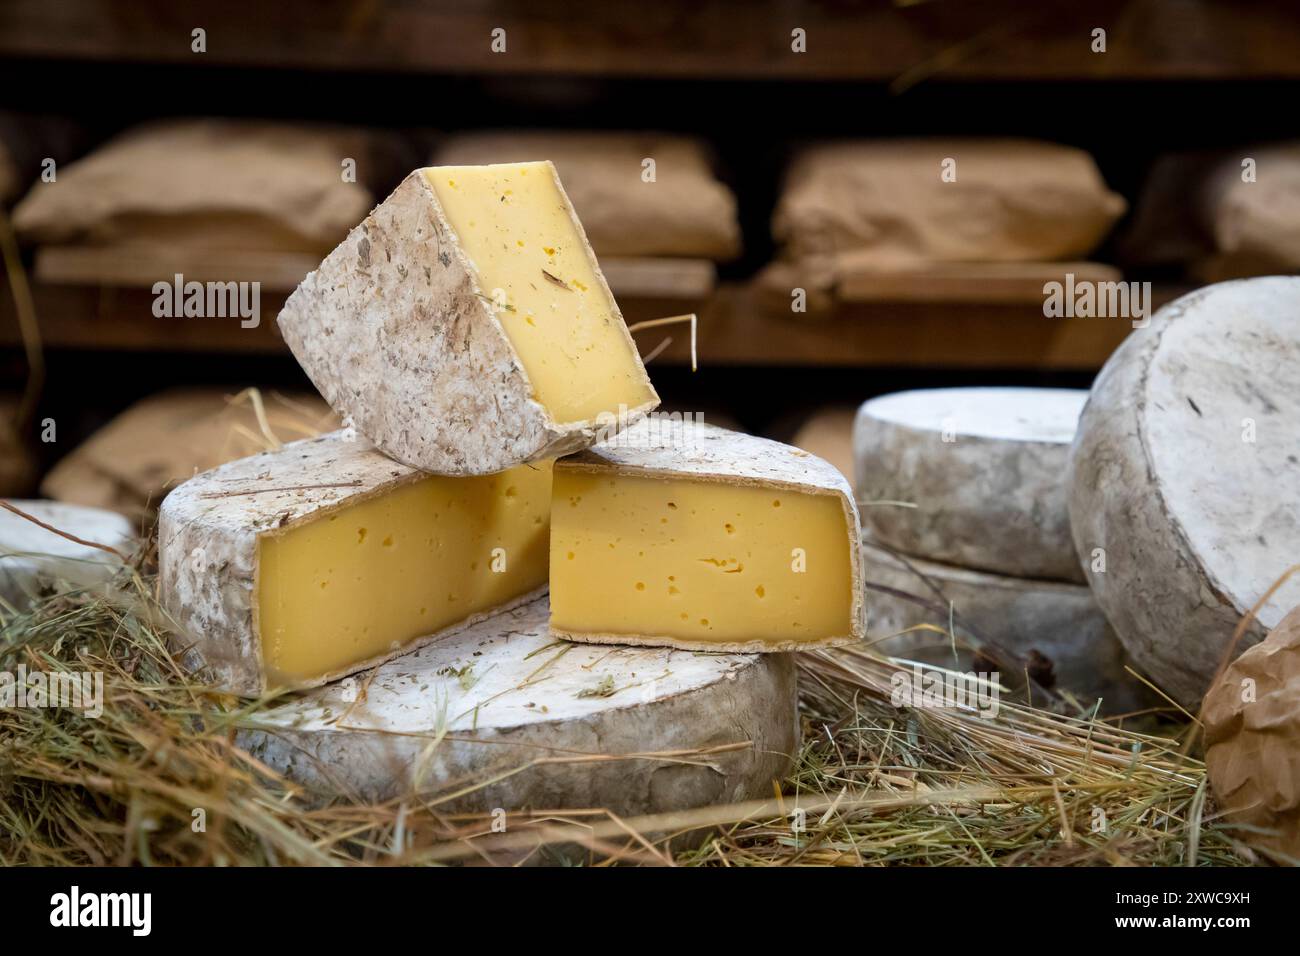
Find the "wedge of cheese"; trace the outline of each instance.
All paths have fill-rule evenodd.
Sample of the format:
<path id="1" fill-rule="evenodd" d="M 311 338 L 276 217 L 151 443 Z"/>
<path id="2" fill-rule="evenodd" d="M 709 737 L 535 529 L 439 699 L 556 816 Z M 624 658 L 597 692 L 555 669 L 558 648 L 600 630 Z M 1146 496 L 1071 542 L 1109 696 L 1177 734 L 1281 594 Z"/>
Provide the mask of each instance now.
<path id="1" fill-rule="evenodd" d="M 160 514 L 159 551 L 162 600 L 182 632 L 179 641 L 190 649 L 189 666 L 206 666 L 217 685 L 237 694 L 258 695 L 272 688 L 313 686 L 383 661 L 499 610 L 536 596 L 546 584 L 551 462 L 528 464 L 490 476 L 459 478 L 425 475 L 391 460 L 344 430 L 223 465 L 183 483 L 164 500 Z"/>
<path id="2" fill-rule="evenodd" d="M 640 422 L 609 441 L 556 463 L 551 532 L 551 630 L 556 636 L 578 641 L 674 646 L 699 650 L 783 651 L 844 642 L 863 636 L 863 613 L 857 511 L 848 483 L 832 465 L 796 448 L 707 425 L 674 423 L 655 418 Z"/>
<path id="3" fill-rule="evenodd" d="M 383 801 L 417 796 L 447 813 L 602 807 L 623 817 L 770 796 L 773 779 L 782 779 L 799 747 L 795 668 L 791 655 L 692 655 L 661 648 L 576 647 L 551 640 L 547 630 L 548 603 L 542 598 L 468 627 L 455 635 L 391 661 L 364 678 L 337 682 L 256 714 L 238 739 L 254 756 L 317 796 Z M 707 751 L 703 759 L 682 758 Z"/>
<path id="4" fill-rule="evenodd" d="M 490 166 L 433 167 L 413 172 L 292 294 L 277 321 L 286 342 L 329 404 L 387 455 L 428 472 L 447 475 L 478 475 L 584 448 L 655 407 L 659 401 L 580 225 L 549 161 Z"/>

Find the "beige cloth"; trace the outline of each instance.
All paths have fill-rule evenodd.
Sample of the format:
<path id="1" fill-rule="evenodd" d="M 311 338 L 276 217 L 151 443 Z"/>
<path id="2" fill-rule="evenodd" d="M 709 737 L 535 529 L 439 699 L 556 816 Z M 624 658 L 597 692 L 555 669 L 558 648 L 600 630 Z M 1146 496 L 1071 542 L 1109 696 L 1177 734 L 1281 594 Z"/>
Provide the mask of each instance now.
<path id="1" fill-rule="evenodd" d="M 18 233 L 29 242 L 101 244 L 217 252 L 225 250 L 329 252 L 376 202 L 369 183 L 388 178 L 396 149 L 386 138 L 356 129 L 220 119 L 197 119 L 154 123 L 130 129 L 85 157 L 60 169 L 55 183 L 36 182 L 14 212 Z M 349 158 L 356 160 L 357 183 L 344 182 L 342 162 Z"/>
<path id="2" fill-rule="evenodd" d="M 114 510 L 136 519 L 155 511 L 168 490 L 197 473 L 225 462 L 266 450 L 272 446 L 261 431 L 250 396 L 243 392 L 236 402 L 234 392 L 206 388 L 169 390 L 146 398 L 124 411 L 61 461 L 46 477 L 40 488 L 44 497 Z M 321 434 L 339 427 L 338 420 L 318 395 L 283 395 L 261 392 L 268 426 L 281 443 Z"/>
<path id="3" fill-rule="evenodd" d="M 1082 257 L 1093 251 L 1127 207 L 1123 198 L 1108 189 L 1090 156 L 1074 148 L 1029 140 L 995 139 L 900 139 L 825 144 L 806 149 L 792 161 L 773 222 L 774 237 L 784 246 L 784 256 L 817 288 L 832 286 L 839 276 L 856 271 L 918 267 L 937 263 L 1048 261 Z M 945 159 L 955 160 L 955 181 L 941 179 Z"/>
<path id="4" fill-rule="evenodd" d="M 435 152 L 434 165 L 467 165 L 552 160 L 595 251 L 604 256 L 678 256 L 723 260 L 735 257 L 741 248 L 735 197 L 712 173 L 707 150 L 694 139 L 650 133 L 495 131 L 452 136 Z M 641 178 L 646 157 L 655 160 L 655 182 L 646 182 Z"/>
<path id="5" fill-rule="evenodd" d="M 1290 612 L 1264 640 L 1240 654 L 1206 695 L 1202 716 L 1205 726 L 1206 758 L 1210 782 L 1219 804 L 1232 821 L 1274 832 L 1267 834 L 1242 830 L 1234 835 L 1253 846 L 1283 853 L 1300 862 L 1300 608 Z M 1251 696 L 1244 701 L 1248 680 L 1253 683 Z"/>

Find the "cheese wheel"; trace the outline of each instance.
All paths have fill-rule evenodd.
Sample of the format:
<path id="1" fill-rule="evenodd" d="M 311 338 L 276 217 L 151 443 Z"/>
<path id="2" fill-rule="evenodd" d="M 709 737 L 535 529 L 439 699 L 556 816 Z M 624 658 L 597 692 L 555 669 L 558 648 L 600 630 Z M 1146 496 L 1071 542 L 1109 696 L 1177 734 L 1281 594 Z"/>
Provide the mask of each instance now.
<path id="1" fill-rule="evenodd" d="M 1089 581 L 1100 605 L 1135 660 L 1160 687 L 1191 709 L 1199 703 L 1223 657 L 1239 620 L 1300 555 L 1300 278 L 1269 277 L 1219 284 L 1196 291 L 1162 308 L 1147 328 L 1135 329 L 1106 364 L 1095 383 L 1070 457 L 1069 508 L 1076 548 L 1089 568 Z M 1263 603 L 1237 651 L 1252 645 L 1300 601 L 1300 577 L 1294 577 Z"/>
<path id="2" fill-rule="evenodd" d="M 548 601 L 540 599 L 480 622 L 456 635 L 389 662 L 371 673 L 317 689 L 294 701 L 257 715 L 258 726 L 241 734 L 240 742 L 267 765 L 317 794 L 381 800 L 417 793 L 445 812 L 602 807 L 624 816 L 767 796 L 788 769 L 799 744 L 794 663 L 790 655 L 705 655 L 671 649 L 575 645 L 554 641 L 548 633 Z"/>
<path id="3" fill-rule="evenodd" d="M 110 552 L 70 540 L 5 509 L 0 509 L 0 598 L 16 607 L 24 606 L 45 586 L 62 581 L 78 588 L 93 587 L 109 579 L 122 565 L 121 560 Z M 42 500 L 10 500 L 9 504 L 44 523 L 83 540 L 113 548 L 124 555 L 129 555 L 134 537 L 131 524 L 120 515 L 99 509 Z"/>
<path id="4" fill-rule="evenodd" d="M 1087 393 L 1080 390 L 988 387 L 906 391 L 868 400 L 858 411 L 854 431 L 856 489 L 865 527 L 881 542 L 907 554 L 964 567 L 1020 577 L 1083 582 L 1071 539 L 1065 495 L 1065 470 L 1070 445 Z"/>
<path id="5" fill-rule="evenodd" d="M 1069 691 L 1086 706 L 1102 697 L 1102 713 L 1127 713 L 1157 704 L 1159 700 L 1126 669 L 1127 656 L 1086 586 L 1063 582 L 1042 581 L 978 572 L 919 559 L 901 558 L 869 542 L 863 542 L 863 560 L 868 602 L 868 641 L 884 653 L 950 668 L 971 669 L 979 641 L 986 640 L 1026 662 L 1036 653 L 1050 662 L 1055 688 Z M 957 636 L 955 661 L 948 632 L 951 606 Z M 929 606 L 896 594 L 883 592 L 871 585 L 883 586 L 926 601 Z M 1014 685 L 1023 682 L 1023 674 L 1006 676 Z M 930 627 L 902 633 L 923 624 Z"/>

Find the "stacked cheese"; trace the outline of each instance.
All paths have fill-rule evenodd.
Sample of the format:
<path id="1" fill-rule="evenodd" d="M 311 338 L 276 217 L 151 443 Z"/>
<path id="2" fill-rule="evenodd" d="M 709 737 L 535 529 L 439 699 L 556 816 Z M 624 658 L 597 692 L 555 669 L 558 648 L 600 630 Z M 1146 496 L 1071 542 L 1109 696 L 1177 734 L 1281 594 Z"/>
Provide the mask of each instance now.
<path id="1" fill-rule="evenodd" d="M 862 636 L 857 513 L 847 484 L 832 467 L 796 449 L 700 424 L 648 417 L 659 402 L 572 208 L 549 161 L 487 166 L 435 167 L 414 172 L 298 287 L 279 317 L 280 330 L 309 376 L 347 425 L 343 430 L 217 467 L 184 483 L 163 502 L 160 531 L 161 588 L 191 660 L 228 691 L 253 696 L 287 688 L 320 688 L 271 716 L 244 741 L 291 777 L 373 796 L 449 787 L 464 774 L 488 769 L 512 778 L 509 787 L 470 791 L 469 805 L 600 802 L 618 812 L 672 809 L 709 799 L 741 799 L 765 792 L 797 741 L 792 663 L 782 654 L 696 657 L 688 651 L 782 651 L 850 640 Z M 672 650 L 605 649 L 534 660 L 555 638 Z M 600 755 L 606 765 L 538 766 L 547 746 Z M 655 753 L 718 750 L 703 775 Z M 451 730 L 465 733 L 430 762 L 429 741 Z M 360 689 L 338 679 L 376 665 Z"/>
<path id="2" fill-rule="evenodd" d="M 1086 705 L 1101 696 L 1105 710 L 1118 713 L 1141 705 L 1140 686 L 1125 673 L 1123 652 L 1087 588 L 1071 538 L 1064 483 L 1069 449 L 1087 393 L 1082 391 L 1014 388 L 957 388 L 896 393 L 868 401 L 858 411 L 854 434 L 856 487 L 868 531 L 864 557 L 867 586 L 888 590 L 872 594 L 870 632 L 889 652 L 949 666 L 969 667 L 975 650 L 999 667 L 1026 671 L 1040 683 L 1073 692 Z"/>

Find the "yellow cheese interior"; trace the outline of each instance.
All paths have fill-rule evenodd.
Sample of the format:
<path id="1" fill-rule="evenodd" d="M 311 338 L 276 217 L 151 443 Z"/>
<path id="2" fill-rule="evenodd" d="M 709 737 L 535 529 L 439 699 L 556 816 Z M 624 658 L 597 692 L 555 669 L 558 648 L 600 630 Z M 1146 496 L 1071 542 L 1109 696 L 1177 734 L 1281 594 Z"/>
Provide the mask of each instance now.
<path id="1" fill-rule="evenodd" d="M 851 539 L 841 501 L 834 495 L 801 493 L 677 478 L 630 477 L 560 465 L 555 472 L 551 538 L 551 623 L 557 630 L 576 634 L 642 637 L 703 643 L 810 641 L 852 634 Z"/>
<path id="2" fill-rule="evenodd" d="M 535 397 L 559 423 L 594 421 L 601 412 L 617 415 L 621 404 L 631 409 L 656 400 L 622 328 L 622 319 L 595 274 L 587 247 L 555 181 L 549 162 L 477 166 L 435 167 L 423 171 L 476 271 L 481 289 L 494 307 L 535 389 Z"/>
<path id="3" fill-rule="evenodd" d="M 547 461 L 517 467 L 495 475 L 466 478 L 429 476 L 259 539 L 258 625 L 269 682 L 275 686 L 290 686 L 350 667 L 538 588 L 546 582 L 552 462 Z"/>

